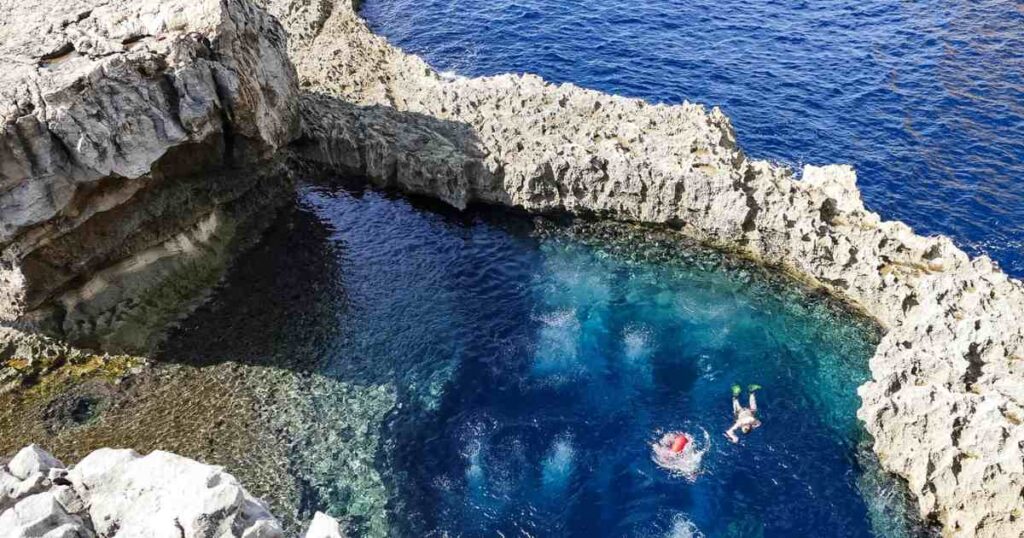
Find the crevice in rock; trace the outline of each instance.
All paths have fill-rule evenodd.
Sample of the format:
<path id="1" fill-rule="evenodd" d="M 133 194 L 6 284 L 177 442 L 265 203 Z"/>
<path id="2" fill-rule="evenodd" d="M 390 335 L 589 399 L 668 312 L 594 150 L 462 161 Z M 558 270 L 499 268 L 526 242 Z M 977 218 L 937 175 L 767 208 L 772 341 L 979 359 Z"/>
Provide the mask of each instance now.
<path id="1" fill-rule="evenodd" d="M 964 376 L 965 389 L 969 392 L 973 392 L 975 384 L 982 375 L 984 363 L 979 349 L 980 347 L 978 343 L 972 342 L 967 353 L 964 357 L 968 362 L 968 367 Z"/>
<path id="2" fill-rule="evenodd" d="M 748 210 L 741 225 L 741 229 L 745 232 L 753 232 L 756 228 L 756 219 L 761 210 L 755 197 L 755 189 L 752 185 L 756 179 L 756 173 L 754 169 L 748 167 L 746 170 L 742 179 L 736 186 L 740 188 L 746 197 L 746 206 Z"/>
<path id="3" fill-rule="evenodd" d="M 44 66 L 62 57 L 72 53 L 76 50 L 74 43 L 70 41 L 66 41 L 57 48 L 40 56 L 39 61 L 39 66 Z"/>
<path id="4" fill-rule="evenodd" d="M 904 298 L 901 304 L 901 308 L 904 314 L 907 314 L 912 309 L 920 304 L 915 294 L 910 294 Z"/>

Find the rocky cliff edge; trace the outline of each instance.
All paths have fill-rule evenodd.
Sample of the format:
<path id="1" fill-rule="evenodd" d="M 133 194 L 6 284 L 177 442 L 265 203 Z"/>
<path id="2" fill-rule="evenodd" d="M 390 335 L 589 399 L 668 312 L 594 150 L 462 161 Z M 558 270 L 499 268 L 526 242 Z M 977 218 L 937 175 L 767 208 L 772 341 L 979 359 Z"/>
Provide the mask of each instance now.
<path id="1" fill-rule="evenodd" d="M 153 327 L 161 327 L 183 312 L 182 306 L 217 279 L 233 253 L 269 219 L 265 213 L 291 196 L 286 170 L 276 163 L 278 150 L 297 136 L 299 124 L 296 77 L 286 52 L 286 35 L 279 23 L 260 8 L 245 0 L 177 0 L 161 1 L 54 0 L 0 2 L 0 311 L 0 320 L 45 330 L 86 346 L 140 350 L 149 346 Z"/>

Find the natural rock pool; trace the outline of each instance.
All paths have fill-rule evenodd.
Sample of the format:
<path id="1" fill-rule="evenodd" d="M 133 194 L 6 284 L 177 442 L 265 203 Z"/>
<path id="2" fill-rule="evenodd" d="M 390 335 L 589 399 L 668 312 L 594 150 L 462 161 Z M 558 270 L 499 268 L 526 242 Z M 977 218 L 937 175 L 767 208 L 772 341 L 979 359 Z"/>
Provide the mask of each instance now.
<path id="1" fill-rule="evenodd" d="M 259 395 L 259 423 L 273 432 L 255 454 L 283 445 L 283 467 L 297 482 L 297 493 L 281 502 L 355 516 L 366 535 L 435 536 L 641 536 L 702 531 L 707 536 L 897 536 L 912 532 L 898 484 L 879 474 L 855 415 L 859 402 L 854 388 L 868 378 L 866 362 L 878 337 L 873 326 L 822 297 L 760 269 L 681 242 L 670 233 L 618 225 L 555 222 L 485 209 L 459 215 L 373 192 L 308 186 L 300 192 L 300 210 L 276 226 L 270 239 L 242 262 L 210 305 L 192 317 L 166 347 L 162 358 L 216 371 L 234 363 L 250 381 L 259 369 L 279 372 L 244 386 Z M 694 483 L 670 475 L 652 463 L 650 445 L 664 430 L 703 430 L 712 438 L 702 473 Z M 731 422 L 729 388 L 733 382 L 763 384 L 760 403 L 765 426 L 733 446 L 721 435 Z M 237 470 L 243 475 L 285 473 L 281 469 Z"/>
<path id="2" fill-rule="evenodd" d="M 35 440 L 70 462 L 101 446 L 130 446 L 142 452 L 163 449 L 227 467 L 255 494 L 265 498 L 293 531 L 317 509 L 350 519 L 359 536 L 837 536 L 901 537 L 925 534 L 910 509 L 901 483 L 879 471 L 869 440 L 855 416 L 860 401 L 854 389 L 868 378 L 867 360 L 878 340 L 877 328 L 825 297 L 771 271 L 691 244 L 673 232 L 640 226 L 537 217 L 482 207 L 461 214 L 432 204 L 341 185 L 301 187 L 296 208 L 279 218 L 260 245 L 244 256 L 209 302 L 171 334 L 152 366 L 121 381 L 116 371 L 93 376 L 88 362 L 26 391 L 0 394 L 0 452 Z M 652 462 L 651 444 L 663 433 L 676 430 L 709 434 L 710 445 L 695 481 L 672 475 Z M 722 434 L 731 423 L 730 385 L 763 384 L 758 400 L 764 426 L 733 446 Z"/>

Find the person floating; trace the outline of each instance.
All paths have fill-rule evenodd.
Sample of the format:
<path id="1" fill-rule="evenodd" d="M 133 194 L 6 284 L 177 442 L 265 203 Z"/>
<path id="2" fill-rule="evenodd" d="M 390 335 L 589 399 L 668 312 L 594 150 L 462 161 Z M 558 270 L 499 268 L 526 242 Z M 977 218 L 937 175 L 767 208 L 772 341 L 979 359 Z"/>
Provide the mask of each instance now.
<path id="1" fill-rule="evenodd" d="M 678 454 L 682 452 L 685 448 L 689 442 L 689 434 L 681 434 L 676 436 L 672 443 L 671 448 L 671 452 Z"/>
<path id="2" fill-rule="evenodd" d="M 702 459 L 710 446 L 710 437 L 705 430 L 703 447 L 699 447 L 692 434 L 685 432 L 673 432 L 665 433 L 657 442 L 652 445 L 652 458 L 655 463 L 673 474 L 687 479 L 691 482 L 695 481 L 700 472 Z"/>
<path id="3" fill-rule="evenodd" d="M 752 430 L 761 426 L 761 422 L 756 417 L 757 409 L 755 392 L 761 388 L 760 385 L 753 384 L 748 386 L 749 398 L 749 406 L 745 408 L 739 402 L 739 397 L 741 393 L 741 387 L 738 385 L 732 385 L 732 404 L 735 421 L 731 427 L 725 432 L 725 436 L 733 443 L 737 443 L 739 439 L 735 432 L 738 428 L 743 434 L 749 434 Z"/>

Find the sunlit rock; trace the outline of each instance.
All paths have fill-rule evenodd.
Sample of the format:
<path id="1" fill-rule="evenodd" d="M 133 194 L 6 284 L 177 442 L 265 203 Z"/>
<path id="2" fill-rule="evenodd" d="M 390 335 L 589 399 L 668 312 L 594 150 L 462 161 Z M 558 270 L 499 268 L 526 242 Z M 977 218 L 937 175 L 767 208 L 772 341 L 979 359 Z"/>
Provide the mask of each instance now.
<path id="1" fill-rule="evenodd" d="M 159 451 L 143 456 L 129 450 L 101 449 L 90 454 L 69 471 L 48 453 L 33 445 L 22 450 L 16 459 L 50 465 L 46 472 L 33 472 L 32 493 L 11 495 L 11 475 L 0 471 L 0 484 L 4 489 L 0 502 L 0 537 L 90 538 L 96 536 L 142 536 L 156 538 L 193 538 L 204 537 L 273 538 L 283 536 L 280 525 L 262 502 L 249 494 L 234 477 L 218 467 L 206 465 L 187 458 Z M 331 529 L 328 520 L 319 522 L 320 528 Z"/>

